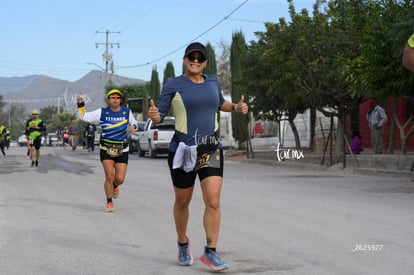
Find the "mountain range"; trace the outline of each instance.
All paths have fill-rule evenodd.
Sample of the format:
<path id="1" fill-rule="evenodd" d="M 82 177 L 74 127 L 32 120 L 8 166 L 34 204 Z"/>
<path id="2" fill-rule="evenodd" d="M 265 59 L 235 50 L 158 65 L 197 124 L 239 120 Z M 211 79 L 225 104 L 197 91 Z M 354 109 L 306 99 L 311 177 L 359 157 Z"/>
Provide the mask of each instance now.
<path id="1" fill-rule="evenodd" d="M 23 103 L 26 107 L 26 112 L 29 113 L 33 109 L 39 109 L 50 106 L 57 106 L 60 111 L 72 112 L 76 112 L 76 98 L 81 90 L 84 95 L 87 110 L 91 111 L 103 106 L 105 103 L 105 73 L 98 70 L 93 70 L 78 80 L 73 82 L 58 79 L 43 75 L 33 75 L 22 77 L 0 77 L 0 93 L 3 97 L 3 101 L 7 104 L 16 103 Z M 109 76 L 116 86 L 120 86 L 128 84 L 142 84 L 147 82 L 143 80 L 124 77 L 117 75 Z M 2 109 L 4 110 L 8 108 L 7 105 Z"/>

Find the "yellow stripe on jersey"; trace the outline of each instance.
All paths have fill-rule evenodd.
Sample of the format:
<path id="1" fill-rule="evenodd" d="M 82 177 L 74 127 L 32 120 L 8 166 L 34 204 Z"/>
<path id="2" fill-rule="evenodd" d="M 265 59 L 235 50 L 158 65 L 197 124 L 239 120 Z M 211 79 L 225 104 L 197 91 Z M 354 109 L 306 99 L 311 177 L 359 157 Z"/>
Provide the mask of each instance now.
<path id="1" fill-rule="evenodd" d="M 175 128 L 176 130 L 185 134 L 188 134 L 187 115 L 187 114 L 184 103 L 181 96 L 178 92 L 176 92 L 171 102 L 171 109 L 173 114 L 175 118 Z"/>
<path id="2" fill-rule="evenodd" d="M 103 128 L 107 129 L 112 129 L 128 123 L 128 120 L 124 120 L 122 121 L 121 121 L 117 123 L 108 125 Z"/>

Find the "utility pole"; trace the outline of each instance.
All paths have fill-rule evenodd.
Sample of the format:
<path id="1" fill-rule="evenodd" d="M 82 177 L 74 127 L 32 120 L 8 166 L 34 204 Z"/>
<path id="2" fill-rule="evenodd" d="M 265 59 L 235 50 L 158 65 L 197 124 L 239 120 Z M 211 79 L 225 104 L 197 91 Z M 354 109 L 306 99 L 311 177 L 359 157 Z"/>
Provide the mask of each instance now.
<path id="1" fill-rule="evenodd" d="M 105 86 L 108 82 L 108 76 L 109 66 L 111 67 L 112 75 L 112 81 L 114 81 L 114 71 L 113 58 L 112 53 L 109 53 L 109 47 L 113 48 L 113 46 L 117 46 L 119 49 L 120 45 L 121 44 L 117 43 L 109 42 L 109 34 L 112 33 L 116 33 L 120 34 L 120 31 L 116 32 L 110 32 L 108 29 L 104 32 L 100 31 L 96 31 L 96 33 L 105 33 L 106 35 L 106 41 L 101 43 L 96 43 L 96 48 L 98 48 L 100 44 L 101 45 L 105 45 L 105 52 L 103 55 L 103 59 L 105 63 Z"/>

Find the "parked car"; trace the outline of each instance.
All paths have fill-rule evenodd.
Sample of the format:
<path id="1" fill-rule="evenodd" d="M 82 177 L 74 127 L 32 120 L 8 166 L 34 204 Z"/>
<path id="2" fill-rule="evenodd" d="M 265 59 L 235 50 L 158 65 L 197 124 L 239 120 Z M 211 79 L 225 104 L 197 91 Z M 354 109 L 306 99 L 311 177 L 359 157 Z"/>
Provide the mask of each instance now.
<path id="1" fill-rule="evenodd" d="M 17 147 L 18 145 L 18 144 L 16 140 L 11 140 L 10 143 L 10 145 L 8 146 L 13 147 Z"/>
<path id="2" fill-rule="evenodd" d="M 27 138 L 24 132 L 23 134 L 19 136 L 17 141 L 19 146 L 21 147 L 26 146 L 27 146 Z"/>
<path id="3" fill-rule="evenodd" d="M 59 146 L 59 143 L 57 135 L 54 133 L 51 133 L 47 134 L 47 135 L 45 139 L 46 146 Z"/>
<path id="4" fill-rule="evenodd" d="M 139 141 L 138 138 L 140 134 L 140 133 L 144 131 L 145 123 L 146 122 L 140 121 L 137 123 L 138 127 L 137 130 L 129 135 L 129 152 L 131 153 L 138 152 L 138 145 Z"/>
<path id="5" fill-rule="evenodd" d="M 25 133 L 23 133 L 23 134 L 19 136 L 17 142 L 20 147 L 27 146 L 27 137 Z M 45 144 L 45 138 L 43 135 L 41 138 L 41 143 L 44 144 Z"/>
<path id="6" fill-rule="evenodd" d="M 143 157 L 148 151 L 148 155 L 152 158 L 156 158 L 158 154 L 164 154 L 168 153 L 168 147 L 171 140 L 175 132 L 175 118 L 166 116 L 163 121 L 163 122 L 158 124 L 154 124 L 151 119 L 147 120 L 144 127 L 144 131 L 138 133 L 138 152 L 139 156 Z"/>

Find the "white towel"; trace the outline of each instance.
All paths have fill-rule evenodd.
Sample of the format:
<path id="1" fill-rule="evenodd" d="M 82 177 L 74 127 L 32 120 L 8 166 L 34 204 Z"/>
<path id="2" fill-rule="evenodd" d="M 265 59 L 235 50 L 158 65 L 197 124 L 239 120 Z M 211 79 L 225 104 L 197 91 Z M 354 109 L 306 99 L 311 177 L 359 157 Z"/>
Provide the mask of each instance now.
<path id="1" fill-rule="evenodd" d="M 186 173 L 193 171 L 196 163 L 197 153 L 197 147 L 196 145 L 190 146 L 187 145 L 183 142 L 179 142 L 173 161 L 173 169 L 182 168 Z"/>

